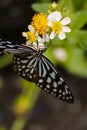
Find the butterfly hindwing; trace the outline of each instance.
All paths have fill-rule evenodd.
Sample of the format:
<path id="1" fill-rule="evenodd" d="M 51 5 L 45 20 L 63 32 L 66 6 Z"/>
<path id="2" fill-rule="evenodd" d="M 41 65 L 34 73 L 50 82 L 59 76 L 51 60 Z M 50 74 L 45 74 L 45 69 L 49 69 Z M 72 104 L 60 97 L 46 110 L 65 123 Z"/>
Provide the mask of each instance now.
<path id="1" fill-rule="evenodd" d="M 18 55 L 14 55 L 13 60 L 13 67 L 14 71 L 18 73 L 18 75 L 19 75 L 25 79 L 32 82 L 35 82 L 37 78 L 37 62 L 38 62 L 35 56 L 37 54 L 34 52 L 35 51 L 31 49 L 32 51 L 31 53 L 30 51 L 26 53 L 26 51 L 24 54 Z"/>
<path id="2" fill-rule="evenodd" d="M 63 79 L 57 71 L 53 64 L 45 57 L 43 55 L 41 59 L 40 57 L 40 61 L 38 63 L 38 71 L 39 69 L 38 73 L 39 77 L 37 79 L 37 84 L 36 82 L 37 86 L 38 86 L 42 89 L 48 93 L 49 93 L 58 98 L 67 102 L 72 102 L 74 101 L 73 96 L 69 88 Z"/>

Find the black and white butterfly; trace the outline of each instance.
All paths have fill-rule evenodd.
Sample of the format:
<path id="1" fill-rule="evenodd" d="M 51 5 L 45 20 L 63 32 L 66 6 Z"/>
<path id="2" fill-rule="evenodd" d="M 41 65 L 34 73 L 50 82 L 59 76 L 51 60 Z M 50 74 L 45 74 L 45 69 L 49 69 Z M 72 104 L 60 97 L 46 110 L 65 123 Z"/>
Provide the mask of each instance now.
<path id="1" fill-rule="evenodd" d="M 14 71 L 16 71 L 18 75 L 19 75 L 25 79 L 31 82 L 34 82 L 35 84 L 46 92 L 52 94 L 53 96 L 62 100 L 69 103 L 73 103 L 74 101 L 74 99 L 72 93 L 67 85 L 64 80 L 58 72 L 54 65 L 44 56 L 42 54 L 47 50 L 44 48 L 36 50 L 38 49 L 23 45 L 13 44 L 12 43 L 8 41 L 4 41 L 0 40 L 0 53 L 6 54 L 10 53 L 14 54 L 13 59 L 13 67 Z"/>

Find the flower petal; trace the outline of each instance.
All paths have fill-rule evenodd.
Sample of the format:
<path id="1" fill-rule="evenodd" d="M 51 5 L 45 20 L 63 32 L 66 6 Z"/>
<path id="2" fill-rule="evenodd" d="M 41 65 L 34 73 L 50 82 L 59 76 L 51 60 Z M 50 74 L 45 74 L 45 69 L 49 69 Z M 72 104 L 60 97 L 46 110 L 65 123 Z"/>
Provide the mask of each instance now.
<path id="1" fill-rule="evenodd" d="M 40 47 L 44 47 L 44 45 L 41 41 L 40 43 L 38 43 L 39 48 Z"/>
<path id="2" fill-rule="evenodd" d="M 28 41 L 26 41 L 26 45 L 28 46 L 32 44 L 31 43 L 28 39 Z"/>
<path id="3" fill-rule="evenodd" d="M 46 34 L 46 42 L 49 42 L 49 36 L 50 35 Z"/>
<path id="4" fill-rule="evenodd" d="M 51 41 L 56 35 L 57 34 L 53 31 L 52 33 L 51 31 L 50 37 Z"/>
<path id="5" fill-rule="evenodd" d="M 50 20 L 48 23 L 49 28 L 50 27 L 52 26 L 52 22 Z"/>
<path id="6" fill-rule="evenodd" d="M 34 33 L 34 27 L 32 25 L 28 25 L 28 29 L 32 32 Z"/>
<path id="7" fill-rule="evenodd" d="M 63 32 L 71 32 L 71 29 L 67 26 L 63 26 L 62 29 Z"/>
<path id="8" fill-rule="evenodd" d="M 48 20 L 52 22 L 57 21 L 59 21 L 62 17 L 61 12 L 57 11 L 53 11 L 55 12 L 50 13 L 47 18 Z"/>
<path id="9" fill-rule="evenodd" d="M 62 25 L 66 25 L 70 23 L 71 23 L 71 19 L 69 17 L 65 17 L 62 21 L 61 19 L 61 23 Z"/>
<path id="10" fill-rule="evenodd" d="M 43 34 L 42 36 L 43 42 L 46 42 L 46 34 Z"/>
<path id="11" fill-rule="evenodd" d="M 42 42 L 42 39 L 39 35 L 37 39 L 39 41 L 37 42 Z"/>
<path id="12" fill-rule="evenodd" d="M 63 32 L 61 32 L 58 36 L 60 40 L 62 40 L 66 38 L 66 34 Z"/>
<path id="13" fill-rule="evenodd" d="M 33 46 L 36 47 L 37 47 L 37 43 L 35 42 L 33 42 Z"/>
<path id="14" fill-rule="evenodd" d="M 38 32 L 35 33 L 36 37 L 38 37 Z"/>
<path id="15" fill-rule="evenodd" d="M 43 35 L 43 42 L 49 42 L 49 35 L 47 33 Z"/>
<path id="16" fill-rule="evenodd" d="M 26 32 L 22 32 L 22 35 L 23 37 L 27 37 L 27 33 Z"/>

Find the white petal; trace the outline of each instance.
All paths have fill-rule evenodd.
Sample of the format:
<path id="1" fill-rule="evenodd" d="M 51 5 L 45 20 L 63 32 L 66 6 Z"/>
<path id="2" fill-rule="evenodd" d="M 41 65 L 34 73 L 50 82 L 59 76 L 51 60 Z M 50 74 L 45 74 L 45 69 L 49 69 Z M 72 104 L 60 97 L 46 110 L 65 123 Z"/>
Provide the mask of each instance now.
<path id="1" fill-rule="evenodd" d="M 28 29 L 32 32 L 34 33 L 34 27 L 32 25 L 28 25 Z"/>
<path id="2" fill-rule="evenodd" d="M 36 37 L 38 37 L 38 32 L 35 33 Z"/>
<path id="3" fill-rule="evenodd" d="M 42 43 L 45 42 L 45 39 L 39 36 L 37 38 L 38 43 Z"/>
<path id="4" fill-rule="evenodd" d="M 55 12 L 50 13 L 47 18 L 48 20 L 52 22 L 57 21 L 59 21 L 62 17 L 61 12 L 57 11 L 53 11 Z"/>
<path id="5" fill-rule="evenodd" d="M 43 42 L 49 42 L 49 35 L 47 33 L 43 35 Z"/>
<path id="6" fill-rule="evenodd" d="M 63 26 L 62 29 L 63 32 L 71 32 L 71 29 L 67 26 Z"/>
<path id="7" fill-rule="evenodd" d="M 35 42 L 33 42 L 33 46 L 37 47 L 37 43 Z"/>
<path id="8" fill-rule="evenodd" d="M 46 42 L 49 42 L 49 36 L 50 35 L 46 34 Z"/>
<path id="9" fill-rule="evenodd" d="M 71 23 L 71 19 L 68 17 L 66 17 L 61 21 L 62 25 L 66 25 L 70 23 Z"/>
<path id="10" fill-rule="evenodd" d="M 49 28 L 50 27 L 52 26 L 52 22 L 50 20 L 48 23 Z"/>
<path id="11" fill-rule="evenodd" d="M 39 35 L 37 39 L 39 43 L 40 41 L 41 43 L 42 39 Z"/>
<path id="12" fill-rule="evenodd" d="M 44 42 L 46 41 L 46 35 L 45 33 L 42 37 L 43 40 L 41 41 Z"/>
<path id="13" fill-rule="evenodd" d="M 44 45 L 41 41 L 41 43 L 38 43 L 39 47 L 44 47 Z"/>
<path id="14" fill-rule="evenodd" d="M 26 32 L 22 32 L 22 35 L 23 37 L 27 37 L 27 33 Z"/>
<path id="15" fill-rule="evenodd" d="M 28 41 L 26 41 L 26 45 L 28 46 L 32 44 L 31 43 L 28 39 Z"/>
<path id="16" fill-rule="evenodd" d="M 53 39 L 56 35 L 57 34 L 53 31 L 52 33 L 51 31 L 50 38 L 51 39 Z"/>
<path id="17" fill-rule="evenodd" d="M 64 40 L 62 39 L 66 38 L 66 34 L 63 32 L 61 32 L 58 36 L 60 40 Z"/>

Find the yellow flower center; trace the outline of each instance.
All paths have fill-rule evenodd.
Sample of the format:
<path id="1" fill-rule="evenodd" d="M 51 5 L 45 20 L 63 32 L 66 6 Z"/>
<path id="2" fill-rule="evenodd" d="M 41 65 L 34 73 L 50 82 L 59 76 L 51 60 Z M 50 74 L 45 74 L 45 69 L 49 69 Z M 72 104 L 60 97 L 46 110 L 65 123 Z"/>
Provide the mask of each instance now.
<path id="1" fill-rule="evenodd" d="M 52 30 L 56 32 L 58 34 L 61 32 L 62 28 L 62 24 L 58 21 L 59 22 L 54 22 L 52 26 Z"/>
<path id="2" fill-rule="evenodd" d="M 28 40 L 32 42 L 35 42 L 36 41 L 36 37 L 35 34 L 29 31 L 27 32 L 25 33 L 27 33 L 26 40 Z"/>
<path id="3" fill-rule="evenodd" d="M 35 31 L 36 31 L 41 35 L 45 33 L 47 29 L 47 25 L 48 21 L 45 15 L 41 13 L 39 14 L 35 14 L 32 19 L 32 23 L 31 21 L 32 26 L 34 26 Z"/>

